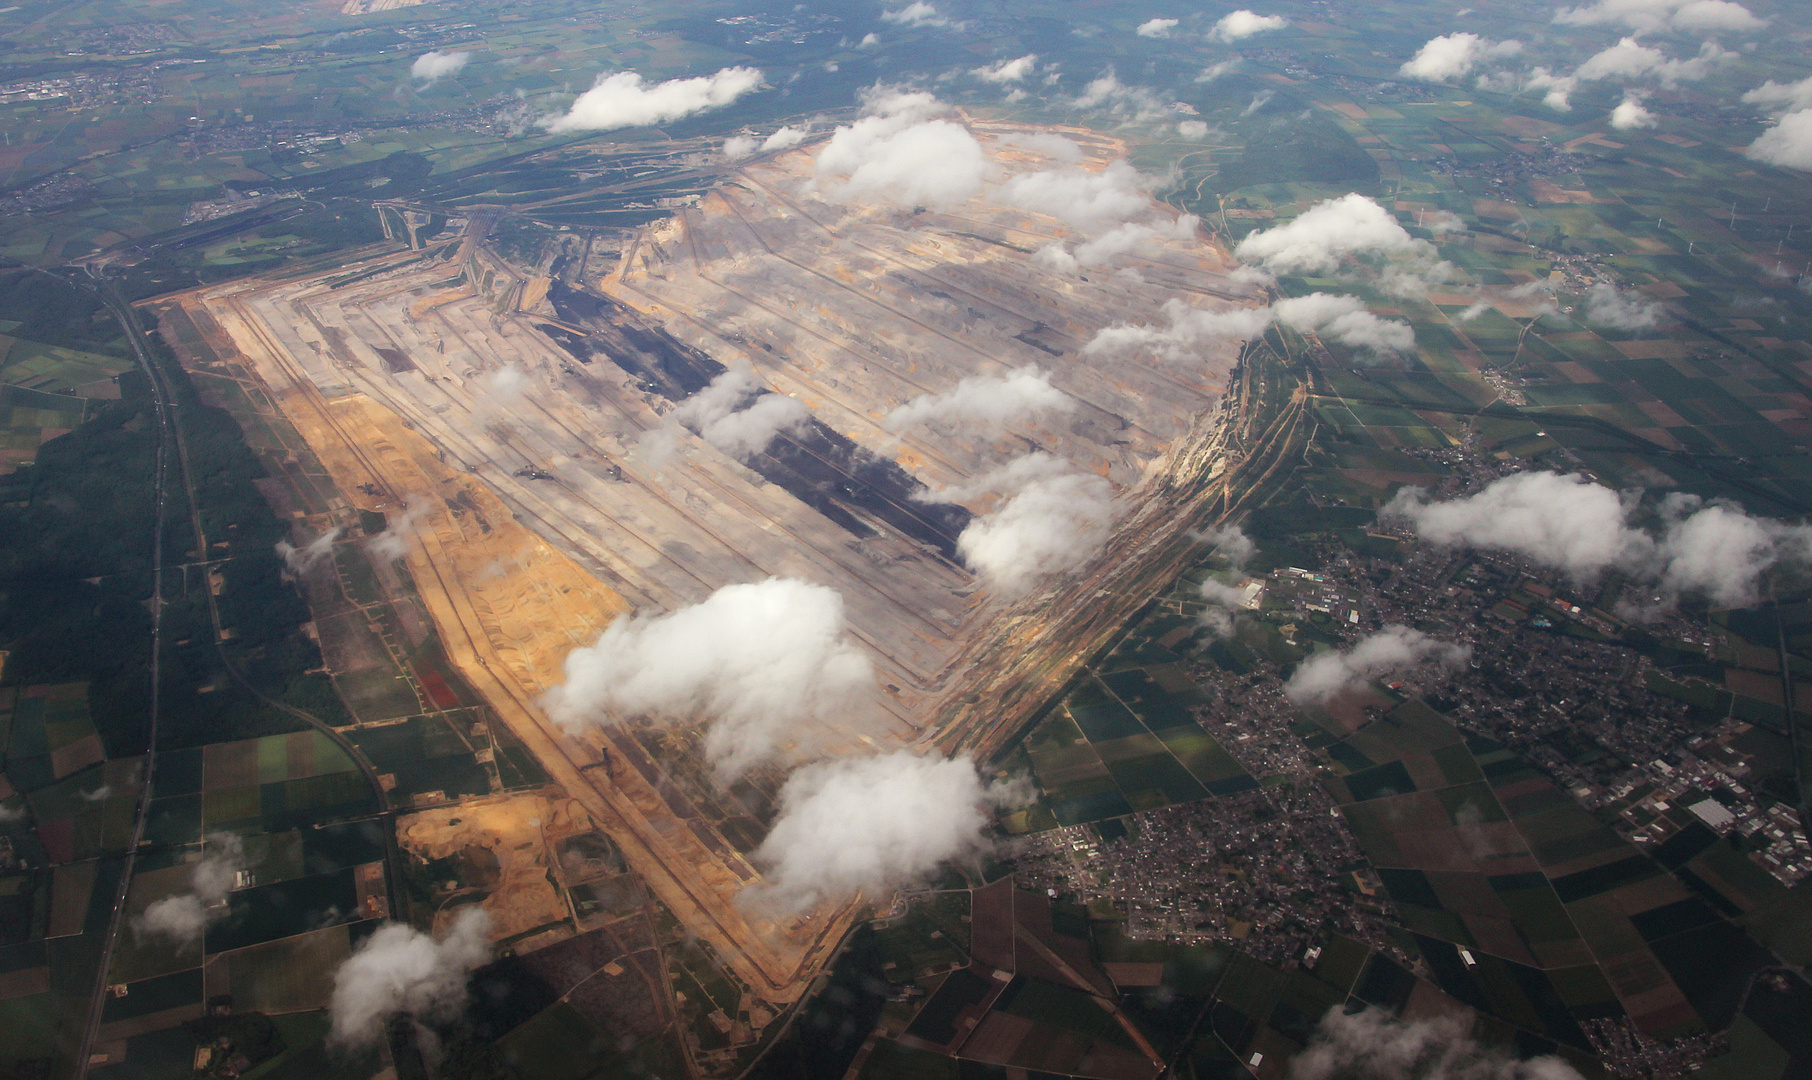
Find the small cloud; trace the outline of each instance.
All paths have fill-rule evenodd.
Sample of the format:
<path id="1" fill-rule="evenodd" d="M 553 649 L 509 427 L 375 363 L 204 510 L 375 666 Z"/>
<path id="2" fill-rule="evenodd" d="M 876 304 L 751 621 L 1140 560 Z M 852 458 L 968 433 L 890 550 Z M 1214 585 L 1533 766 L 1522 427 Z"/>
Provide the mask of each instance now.
<path id="1" fill-rule="evenodd" d="M 1671 58 L 1658 49 L 1642 44 L 1632 37 L 1625 37 L 1616 44 L 1590 56 L 1573 74 L 1582 81 L 1623 80 L 1651 77 L 1669 88 L 1683 81 L 1696 81 L 1705 78 L 1717 67 L 1734 61 L 1738 54 L 1722 48 L 1712 41 L 1703 42 L 1697 55 L 1683 60 Z"/>
<path id="2" fill-rule="evenodd" d="M 1812 171 L 1812 108 L 1786 114 L 1754 140 L 1744 151 L 1746 156 L 1765 163 L 1803 171 Z"/>
<path id="3" fill-rule="evenodd" d="M 761 146 L 762 152 L 776 152 L 794 148 L 802 144 L 810 133 L 810 125 L 799 127 L 783 125 L 764 140 Z"/>
<path id="4" fill-rule="evenodd" d="M 1171 32 L 1179 23 L 1179 19 L 1159 18 L 1154 17 L 1139 25 L 1135 31 L 1138 36 L 1150 38 L 1168 38 Z"/>
<path id="5" fill-rule="evenodd" d="M 1002 60 L 995 64 L 973 69 L 972 74 L 981 79 L 998 84 L 1017 83 L 1036 70 L 1037 54 L 1028 54 L 1017 58 Z"/>
<path id="6" fill-rule="evenodd" d="M 1465 226 L 1464 219 L 1457 214 L 1443 210 L 1437 210 L 1422 215 L 1418 224 L 1436 234 L 1463 230 Z"/>
<path id="7" fill-rule="evenodd" d="M 1402 625 L 1390 625 L 1363 639 L 1348 650 L 1318 652 L 1299 664 L 1283 687 L 1286 697 L 1299 704 L 1324 704 L 1359 688 L 1368 680 L 1426 665 L 1452 670 L 1465 665 L 1471 657 L 1471 647 L 1435 639 L 1420 631 Z"/>
<path id="8" fill-rule="evenodd" d="M 758 152 L 776 152 L 793 148 L 803 143 L 810 133 L 809 127 L 795 127 L 788 125 L 778 129 L 763 140 L 749 135 L 739 135 L 726 140 L 723 152 L 727 160 L 740 160 Z"/>
<path id="9" fill-rule="evenodd" d="M 1345 257 L 1377 255 L 1422 255 L 1433 249 L 1427 242 L 1412 237 L 1389 211 L 1372 199 L 1354 192 L 1344 196 L 1316 203 L 1288 223 L 1248 234 L 1236 247 L 1235 254 L 1243 261 L 1260 264 L 1273 273 L 1285 274 L 1332 271 Z"/>
<path id="10" fill-rule="evenodd" d="M 296 548 L 286 540 L 277 542 L 275 550 L 289 572 L 298 576 L 305 574 L 332 554 L 333 546 L 344 529 L 337 526 L 318 536 L 300 548 Z"/>
<path id="11" fill-rule="evenodd" d="M 452 52 L 430 51 L 418 57 L 411 66 L 411 77 L 426 84 L 455 74 L 466 66 L 471 56 L 470 51 L 456 51 Z"/>
<path id="12" fill-rule="evenodd" d="M 1148 88 L 1122 83 L 1111 70 L 1089 82 L 1072 104 L 1079 109 L 1102 109 L 1118 116 L 1127 116 L 1135 120 L 1150 120 L 1165 113 L 1164 103 Z"/>
<path id="13" fill-rule="evenodd" d="M 612 130 L 665 123 L 728 105 L 760 86 L 763 73 L 751 67 L 727 67 L 707 76 L 675 79 L 646 86 L 640 73 L 629 71 L 600 76 L 594 85 L 575 100 L 565 114 L 544 118 L 539 124 L 552 132 Z"/>
<path id="14" fill-rule="evenodd" d="M 1458 32 L 1429 39 L 1410 60 L 1401 65 L 1399 72 L 1402 77 L 1435 82 L 1450 81 L 1468 74 L 1481 60 L 1512 55 L 1521 51 L 1523 45 L 1517 41 L 1496 42 L 1468 32 Z"/>
<path id="15" fill-rule="evenodd" d="M 246 862 L 242 839 L 235 834 L 217 831 L 208 833 L 204 838 L 202 858 L 191 867 L 190 891 L 154 901 L 133 921 L 134 933 L 141 938 L 160 936 L 171 939 L 182 951 L 198 947 L 207 926 L 227 914 L 225 902 Z"/>
<path id="16" fill-rule="evenodd" d="M 1778 106 L 1785 106 L 1785 112 L 1812 108 L 1812 75 L 1795 82 L 1783 84 L 1770 80 L 1753 90 L 1744 93 L 1740 100 L 1745 103 Z"/>
<path id="17" fill-rule="evenodd" d="M 1197 591 L 1207 605 L 1198 617 L 1198 625 L 1220 638 L 1228 637 L 1234 629 L 1233 613 L 1250 605 L 1248 589 L 1231 586 L 1211 576 L 1200 584 Z M 1190 535 L 1194 539 L 1210 547 L 1229 560 L 1236 572 L 1241 571 L 1256 552 L 1256 544 L 1236 525 L 1226 525 Z"/>
<path id="18" fill-rule="evenodd" d="M 663 614 L 619 616 L 592 645 L 572 649 L 564 663 L 564 683 L 545 694 L 542 704 L 553 721 L 568 727 L 621 723 L 639 717 L 704 722 L 704 754 L 726 782 L 793 747 L 814 745 L 822 734 L 860 714 L 863 695 L 874 683 L 871 661 L 848 632 L 843 600 L 837 590 L 797 580 L 770 578 L 760 582 L 721 587 L 701 602 Z"/>
<path id="19" fill-rule="evenodd" d="M 939 13 L 934 5 L 923 0 L 915 0 L 904 8 L 892 11 L 884 11 L 880 17 L 884 21 L 907 27 L 944 27 L 955 28 L 961 25 Z"/>
<path id="20" fill-rule="evenodd" d="M 884 420 L 884 427 L 896 431 L 918 425 L 947 426 L 974 430 L 989 436 L 997 436 L 1015 422 L 1053 412 L 1067 412 L 1075 409 L 1075 400 L 1050 384 L 1050 375 L 1035 366 L 1025 366 L 1002 376 L 973 376 L 965 378 L 947 393 L 921 395 L 893 410 Z"/>
<path id="21" fill-rule="evenodd" d="M 1236 569 L 1243 569 L 1257 551 L 1257 546 L 1236 523 L 1191 533 L 1191 537 L 1230 561 Z"/>
<path id="22" fill-rule="evenodd" d="M 1545 67 L 1535 67 L 1521 84 L 1518 92 L 1542 91 L 1544 104 L 1556 111 L 1565 112 L 1571 109 L 1570 96 L 1577 88 L 1579 80 L 1576 76 L 1556 74 Z"/>
<path id="23" fill-rule="evenodd" d="M 828 200 L 838 202 L 889 202 L 903 206 L 945 207 L 959 204 L 980 193 L 990 171 L 987 156 L 966 126 L 941 118 L 949 107 L 930 93 L 877 87 L 865 95 L 864 115 L 850 124 L 839 126 L 817 156 L 814 168 L 819 193 Z"/>
<path id="24" fill-rule="evenodd" d="M 387 520 L 386 530 L 365 541 L 365 548 L 371 554 L 388 562 L 393 562 L 404 558 L 421 525 L 427 520 L 433 504 L 429 498 L 415 494 L 405 496 L 403 512 Z"/>
<path id="25" fill-rule="evenodd" d="M 1102 328 L 1084 347 L 1088 355 L 1120 355 L 1143 349 L 1177 363 L 1199 357 L 1203 349 L 1234 341 L 1252 341 L 1275 321 L 1300 331 L 1312 331 L 1341 344 L 1382 354 L 1408 351 L 1414 347 L 1414 332 L 1407 323 L 1377 317 L 1356 297 L 1318 292 L 1299 297 L 1283 299 L 1266 308 L 1232 307 L 1216 309 L 1195 309 L 1174 298 L 1163 308 L 1170 321 L 1169 327 L 1118 325 Z"/>
<path id="26" fill-rule="evenodd" d="M 1153 181 L 1122 158 L 1099 170 L 1076 167 L 1017 174 L 991 193 L 997 201 L 1024 210 L 1048 215 L 1081 232 L 1098 233 L 1150 211 Z"/>
<path id="27" fill-rule="evenodd" d="M 984 832 L 993 821 L 992 808 L 1024 802 L 1028 794 L 1009 784 L 984 785 L 972 760 L 966 755 L 947 760 L 900 752 L 824 762 L 799 768 L 787 779 L 778 796 L 780 810 L 769 833 L 751 859 L 763 872 L 763 881 L 746 895 L 753 905 L 795 912 L 808 910 L 822 901 L 861 894 L 879 909 L 892 889 L 930 878 L 943 863 L 979 857 L 992 847 Z"/>
<path id="28" fill-rule="evenodd" d="M 491 959 L 490 914 L 473 903 L 460 909 L 445 936 L 438 940 L 402 923 L 387 923 L 362 941 L 334 973 L 334 989 L 328 1010 L 331 1023 L 329 1042 L 336 1047 L 368 1049 L 383 1043 L 385 1021 L 400 1013 L 408 1013 L 419 1022 L 447 1021 L 457 1017 L 467 1001 L 469 975 Z"/>
<path id="29" fill-rule="evenodd" d="M 1069 463 L 1041 451 L 1024 456 L 967 483 L 925 496 L 927 501 L 961 503 L 993 494 L 1001 499 L 992 511 L 972 519 L 958 539 L 958 549 L 966 564 L 1003 596 L 1021 596 L 1051 576 L 1080 566 L 1105 548 L 1115 515 L 1113 486 L 1106 478 L 1073 470 Z"/>
<path id="30" fill-rule="evenodd" d="M 1561 10 L 1554 17 L 1553 22 L 1570 25 L 1595 25 L 1621 23 L 1639 32 L 1687 31 L 1706 32 L 1759 30 L 1768 20 L 1757 17 L 1744 6 L 1731 0 L 1600 0 L 1592 5 Z"/>
<path id="31" fill-rule="evenodd" d="M 1641 96 L 1631 92 L 1626 94 L 1621 103 L 1613 109 L 1610 118 L 1611 126 L 1618 130 L 1629 130 L 1656 127 L 1658 120 L 1644 105 Z"/>
<path id="32" fill-rule="evenodd" d="M 662 425 L 646 433 L 639 446 L 642 455 L 658 469 L 679 454 L 681 432 L 688 432 L 743 462 L 766 449 L 773 439 L 783 434 L 798 432 L 810 423 L 810 411 L 796 398 L 766 390 L 748 368 L 732 368 L 718 375 L 705 388 L 685 399 L 665 417 Z"/>
<path id="33" fill-rule="evenodd" d="M 1283 29 L 1289 22 L 1282 16 L 1262 16 L 1246 9 L 1239 9 L 1224 16 L 1215 23 L 1208 34 L 1212 38 L 1229 44 L 1260 33 Z"/>
<path id="34" fill-rule="evenodd" d="M 1583 1080 L 1579 1073 L 1558 1056 L 1539 1056 L 1522 1063 L 1498 1050 L 1485 1048 L 1471 1036 L 1470 1022 L 1448 1014 L 1404 1022 L 1371 1007 L 1354 1013 L 1336 1005 L 1322 1017 L 1307 1047 L 1289 1063 L 1289 1080 L 1334 1080 L 1341 1077 L 1401 1080 Z"/>
<path id="35" fill-rule="evenodd" d="M 1053 132 L 1041 131 L 1029 133 L 1009 133 L 998 136 L 1000 142 L 1035 152 L 1060 163 L 1073 164 L 1080 162 L 1085 155 L 1081 147 L 1073 140 Z"/>
<path id="36" fill-rule="evenodd" d="M 1599 282 L 1587 293 L 1584 317 L 1587 322 L 1622 330 L 1639 330 L 1657 326 L 1665 312 L 1661 304 L 1646 299 L 1632 291 L 1621 290 L 1611 283 Z"/>
<path id="37" fill-rule="evenodd" d="M 1209 125 L 1205 122 L 1197 120 L 1184 120 L 1177 124 L 1178 134 L 1185 139 L 1194 140 L 1206 139 L 1210 131 Z"/>
<path id="38" fill-rule="evenodd" d="M 1750 516 L 1732 502 L 1707 502 L 1678 492 L 1661 501 L 1659 530 L 1638 529 L 1629 522 L 1638 502 L 1578 475 L 1531 471 L 1500 478 L 1475 494 L 1434 502 L 1422 488 L 1405 487 L 1378 513 L 1381 523 L 1406 525 L 1425 541 L 1446 547 L 1471 547 L 1511 552 L 1562 571 L 1585 583 L 1614 568 L 1658 591 L 1653 608 L 1670 606 L 1681 595 L 1699 596 L 1722 606 L 1745 606 L 1759 599 L 1761 576 L 1777 565 L 1812 566 L 1812 527 Z"/>

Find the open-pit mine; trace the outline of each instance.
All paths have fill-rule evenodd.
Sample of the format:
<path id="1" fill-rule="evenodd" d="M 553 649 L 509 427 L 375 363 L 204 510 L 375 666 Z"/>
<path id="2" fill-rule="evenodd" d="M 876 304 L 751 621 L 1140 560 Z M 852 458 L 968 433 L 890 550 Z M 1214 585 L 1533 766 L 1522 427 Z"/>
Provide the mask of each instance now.
<path id="1" fill-rule="evenodd" d="M 987 756 L 1019 730 L 1188 557 L 1188 530 L 1211 523 L 1225 496 L 1226 435 L 1240 421 L 1240 345 L 1206 344 L 1187 364 L 1091 354 L 1084 348 L 1098 330 L 1119 323 L 1162 323 L 1168 299 L 1203 308 L 1261 305 L 1260 289 L 1232 280 L 1233 262 L 1204 235 L 1153 235 L 1097 264 L 1061 268 L 1039 250 L 1086 239 L 1057 220 L 980 195 L 959 206 L 850 205 L 826 200 L 812 183 L 815 146 L 742 161 L 707 195 L 633 236 L 610 258 L 569 233 L 538 266 L 514 268 L 486 245 L 493 212 L 473 212 L 453 238 L 367 249 L 323 274 L 245 279 L 161 299 L 193 320 L 214 353 L 184 361 L 236 367 L 258 380 L 329 471 L 345 504 L 317 532 L 375 510 L 406 527 L 406 564 L 451 659 L 573 798 L 608 832 L 663 902 L 764 998 L 797 999 L 861 906 L 854 898 L 806 916 L 772 917 L 737 900 L 761 875 L 745 858 L 760 834 L 728 834 L 693 809 L 677 776 L 698 776 L 696 743 L 678 731 L 665 758 L 620 725 L 561 729 L 537 702 L 563 679 L 562 660 L 620 614 L 672 612 L 729 585 L 783 576 L 830 587 L 843 597 L 850 632 L 874 661 L 873 707 L 886 724 L 843 733 L 828 752 L 889 745 Z M 1000 503 L 997 492 L 930 501 L 1034 450 L 1113 485 L 1116 524 L 1099 554 L 1021 591 L 997 588 L 965 566 L 959 536 Z M 977 376 L 1001 376 L 1034 366 L 1074 403 L 988 429 L 886 422 L 897 407 Z M 728 450 L 675 425 L 669 414 L 728 371 L 744 372 L 762 392 L 789 396 L 810 414 L 761 447 Z M 1024 127 L 966 120 L 998 178 L 1063 167 L 1099 171 L 1125 155 L 1121 143 L 1093 132 L 1062 130 L 1084 153 L 1079 165 L 1047 159 Z M 654 453 L 650 432 L 668 432 L 674 452 Z"/>

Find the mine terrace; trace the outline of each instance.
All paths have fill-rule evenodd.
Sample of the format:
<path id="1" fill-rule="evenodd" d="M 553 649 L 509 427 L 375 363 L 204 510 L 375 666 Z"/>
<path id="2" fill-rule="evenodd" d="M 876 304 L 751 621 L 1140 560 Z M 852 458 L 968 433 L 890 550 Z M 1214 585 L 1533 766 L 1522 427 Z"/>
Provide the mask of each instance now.
<path id="1" fill-rule="evenodd" d="M 843 598 L 851 633 L 876 665 L 868 710 L 881 721 L 823 733 L 814 752 L 932 743 L 948 750 L 998 747 L 1161 583 L 1192 544 L 1183 532 L 1215 498 L 1239 345 L 1224 341 L 1188 364 L 1124 363 L 1084 350 L 1094 333 L 1114 323 L 1160 322 L 1167 299 L 1207 308 L 1258 305 L 1261 291 L 1231 279 L 1232 261 L 1199 235 L 1154 237 L 1102 264 L 1058 273 L 1036 253 L 1077 237 L 1059 220 L 978 197 L 947 208 L 832 202 L 812 182 L 815 145 L 747 160 L 699 200 L 641 231 L 614 261 L 575 243 L 555 245 L 531 274 L 514 269 L 487 246 L 490 212 L 473 210 L 456 239 L 384 246 L 315 276 L 251 278 L 164 298 L 161 317 L 192 322 L 208 345 L 184 362 L 260 381 L 352 501 L 309 528 L 356 527 L 362 511 L 414 530 L 406 562 L 454 663 L 549 771 L 607 831 L 668 906 L 761 993 L 781 1002 L 802 993 L 856 906 L 775 921 L 738 905 L 760 830 L 727 831 L 698 816 L 683 792 L 702 783 L 696 742 L 681 732 L 658 761 L 623 726 L 559 729 L 537 702 L 562 680 L 562 660 L 620 614 L 676 611 L 725 586 L 784 576 L 831 587 Z M 1116 528 L 1095 559 L 1024 589 L 1004 589 L 971 571 L 957 545 L 964 529 L 1002 501 L 974 482 L 1033 450 L 1112 485 Z M 979 375 L 1002 377 L 1032 367 L 1073 404 L 985 431 L 948 424 L 888 425 L 893 410 Z M 810 414 L 761 447 L 722 449 L 668 416 L 736 372 L 757 396 L 786 395 Z M 1048 158 L 1018 125 L 964 121 L 1001 177 L 1060 167 L 1100 172 L 1125 153 L 1118 141 L 1076 128 L 1061 131 L 1083 154 L 1076 166 Z"/>

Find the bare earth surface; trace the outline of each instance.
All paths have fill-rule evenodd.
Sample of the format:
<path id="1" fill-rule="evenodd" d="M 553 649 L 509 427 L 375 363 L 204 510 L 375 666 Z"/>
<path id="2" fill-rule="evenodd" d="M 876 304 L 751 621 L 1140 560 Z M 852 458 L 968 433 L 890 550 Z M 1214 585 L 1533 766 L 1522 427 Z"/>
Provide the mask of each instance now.
<path id="1" fill-rule="evenodd" d="M 221 361 L 253 371 L 355 505 L 416 522 L 405 561 L 452 660 L 673 911 L 770 1001 L 795 999 L 857 909 L 855 900 L 801 919 L 771 920 L 736 903 L 756 872 L 713 828 L 668 801 L 659 772 L 613 765 L 602 733 L 559 730 L 535 704 L 561 678 L 561 661 L 621 613 L 673 611 L 728 585 L 784 575 L 836 588 L 878 672 L 872 702 L 882 724 L 831 734 L 832 749 L 934 741 L 947 749 L 989 748 L 1056 690 L 1088 651 L 1143 602 L 1210 498 L 1222 455 L 1216 416 L 1237 358 L 1234 346 L 1189 368 L 1083 354 L 1094 331 L 1117 322 L 1160 322 L 1167 298 L 1204 306 L 1262 303 L 1255 290 L 1229 281 L 1232 261 L 1202 240 L 1152 240 L 1106 266 L 1063 277 L 1032 261 L 1032 252 L 1053 241 L 1079 241 L 1058 222 L 979 199 L 947 213 L 833 205 L 809 192 L 813 147 L 748 164 L 700 202 L 643 231 L 601 282 L 525 279 L 486 250 L 481 219 L 457 242 L 418 252 L 387 248 L 316 278 L 245 279 L 164 299 L 187 310 Z M 649 334 L 722 366 L 746 366 L 770 389 L 796 397 L 831 433 L 905 470 L 906 481 L 941 489 L 1040 448 L 1113 482 L 1121 523 L 1103 556 L 1034 596 L 1008 600 L 978 583 L 918 504 L 882 504 L 854 475 L 836 513 L 823 513 L 744 463 L 689 435 L 676 458 L 659 467 L 637 448 L 671 403 L 623 362 L 574 358 L 574 341 L 601 342 L 643 364 L 661 361 Z M 1080 404 L 1072 412 L 989 439 L 936 428 L 887 433 L 880 419 L 910 398 L 1035 363 Z M 998 141 L 1006 125 L 973 124 L 1002 175 L 1056 164 Z M 1100 169 L 1124 149 L 1100 135 L 1067 130 Z M 993 506 L 985 495 L 965 508 L 979 515 Z"/>

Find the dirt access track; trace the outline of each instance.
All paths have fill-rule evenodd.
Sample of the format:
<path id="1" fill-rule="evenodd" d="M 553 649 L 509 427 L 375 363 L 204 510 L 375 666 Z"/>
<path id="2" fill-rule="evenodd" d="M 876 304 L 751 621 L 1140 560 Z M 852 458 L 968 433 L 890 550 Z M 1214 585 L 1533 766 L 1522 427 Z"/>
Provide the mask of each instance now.
<path id="1" fill-rule="evenodd" d="M 1239 417 L 1226 405 L 1238 349 L 1214 345 L 1188 365 L 1085 354 L 1094 331 L 1116 323 L 1166 323 L 1161 305 L 1173 297 L 1199 308 L 1259 305 L 1265 298 L 1229 277 L 1234 264 L 1205 237 L 1152 239 L 1080 273 L 1056 273 L 1033 255 L 1048 244 L 1083 240 L 1056 220 L 979 198 L 949 211 L 830 204 L 810 191 L 815 146 L 747 161 L 698 202 L 643 230 L 601 278 L 581 280 L 557 261 L 548 276 L 524 275 L 486 249 L 481 214 L 459 239 L 414 252 L 385 245 L 323 275 L 250 278 L 152 301 L 184 309 L 217 355 L 186 360 L 239 366 L 257 378 L 354 504 L 415 523 L 406 563 L 452 659 L 556 779 L 613 838 L 666 905 L 769 1001 L 795 1000 L 860 908 L 856 899 L 800 917 L 769 919 L 736 901 L 759 873 L 666 782 L 670 764 L 619 751 L 621 732 L 559 730 L 535 704 L 561 677 L 562 659 L 620 613 L 673 611 L 727 585 L 785 575 L 836 588 L 877 672 L 872 704 L 887 723 L 879 738 L 847 733 L 838 751 L 889 744 L 987 753 L 1001 744 L 1169 578 L 1191 547 L 1185 535 L 1224 494 L 1222 438 Z M 1036 448 L 1113 482 L 1120 521 L 1104 555 L 1027 597 L 999 596 L 961 565 L 954 540 L 969 517 L 992 509 L 993 495 L 941 509 L 910 496 L 973 478 Z M 675 403 L 729 366 L 808 406 L 813 424 L 743 462 L 687 434 L 678 457 L 658 467 L 637 447 Z M 933 426 L 890 433 L 881 420 L 906 400 L 1036 363 L 1077 406 L 989 437 Z M 1015 125 L 970 122 L 999 175 L 1064 166 L 1026 147 Z M 1100 170 L 1125 152 L 1115 139 L 1062 128 L 1083 151 L 1080 169 Z"/>

